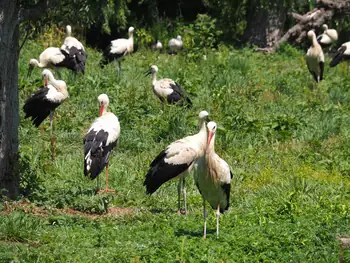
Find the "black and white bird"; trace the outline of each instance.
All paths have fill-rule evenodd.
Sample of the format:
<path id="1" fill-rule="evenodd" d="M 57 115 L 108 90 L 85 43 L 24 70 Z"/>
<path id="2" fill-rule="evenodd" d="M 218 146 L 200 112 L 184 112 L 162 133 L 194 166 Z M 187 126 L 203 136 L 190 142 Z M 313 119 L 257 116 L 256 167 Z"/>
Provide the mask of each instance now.
<path id="1" fill-rule="evenodd" d="M 162 43 L 158 40 L 156 40 L 151 46 L 152 49 L 155 50 L 161 51 L 163 47 Z"/>
<path id="2" fill-rule="evenodd" d="M 129 38 L 127 39 L 120 39 L 112 40 L 109 46 L 104 51 L 102 60 L 100 62 L 100 67 L 102 68 L 107 64 L 115 60 L 117 61 L 117 70 L 119 74 L 121 70 L 121 68 L 120 61 L 127 55 L 133 52 L 134 48 L 134 42 L 133 37 L 134 29 L 133 27 L 129 27 Z"/>
<path id="3" fill-rule="evenodd" d="M 72 29 L 70 25 L 67 25 L 66 28 L 66 37 L 62 46 L 61 45 L 61 49 L 69 50 L 70 48 L 74 46 L 75 47 L 79 50 L 81 50 L 85 51 L 85 49 L 83 45 L 79 40 L 74 37 L 70 36 L 72 35 Z"/>
<path id="4" fill-rule="evenodd" d="M 42 73 L 44 81 L 44 86 L 41 87 L 33 94 L 25 102 L 23 109 L 25 113 L 25 119 L 30 117 L 34 125 L 37 127 L 42 123 L 47 116 L 50 116 L 50 129 L 51 145 L 52 149 L 51 154 L 52 162 L 54 162 L 55 154 L 55 140 L 53 134 L 53 120 L 55 109 L 65 101 L 68 97 L 67 84 L 62 80 L 56 80 L 50 70 L 45 69 Z"/>
<path id="5" fill-rule="evenodd" d="M 75 57 L 76 63 L 76 72 L 80 72 L 85 73 L 85 65 L 87 57 L 87 54 L 84 47 L 82 43 L 74 37 L 71 36 L 71 34 L 72 30 L 70 25 L 66 25 L 66 37 L 62 46 L 61 47 L 62 50 L 64 50 L 72 56 Z"/>
<path id="6" fill-rule="evenodd" d="M 306 63 L 309 71 L 312 75 L 315 81 L 318 83 L 323 79 L 324 65 L 324 54 L 320 45 L 316 40 L 316 36 L 314 31 L 310 30 L 307 34 L 308 37 L 311 42 L 311 46 L 308 50 L 306 56 Z"/>
<path id="7" fill-rule="evenodd" d="M 210 122 L 207 124 L 208 132 L 207 147 L 204 156 L 197 161 L 194 168 L 194 180 L 197 187 L 202 196 L 203 200 L 204 233 L 204 238 L 206 238 L 206 218 L 207 214 L 206 209 L 206 201 L 208 201 L 211 206 L 216 212 L 217 225 L 216 234 L 218 239 L 219 233 L 219 220 L 220 214 L 229 209 L 230 191 L 230 184 L 232 177 L 232 173 L 228 164 L 216 154 L 214 149 L 215 141 L 215 135 L 217 127 L 216 122 Z"/>
<path id="8" fill-rule="evenodd" d="M 170 104 L 175 104 L 182 105 L 185 103 L 188 105 L 192 105 L 192 103 L 190 99 L 185 95 L 183 90 L 178 83 L 175 82 L 171 79 L 165 78 L 157 80 L 157 76 L 158 68 L 156 65 L 154 65 L 150 67 L 150 69 L 144 74 L 148 75 L 152 74 L 152 84 L 155 95 L 161 100 L 163 107 L 165 102 L 169 103 Z"/>
<path id="9" fill-rule="evenodd" d="M 183 45 L 183 43 L 180 35 L 178 35 L 177 38 L 175 38 L 171 39 L 168 43 L 168 47 L 169 47 L 171 55 L 172 53 L 173 55 L 175 51 L 178 51 L 182 49 Z"/>
<path id="10" fill-rule="evenodd" d="M 209 114 L 205 111 L 201 111 L 199 114 L 199 122 L 200 130 L 197 134 L 183 138 L 174 142 L 169 145 L 154 159 L 150 165 L 150 168 L 145 178 L 144 183 L 146 187 L 146 194 L 152 194 L 164 183 L 175 178 L 179 179 L 178 188 L 178 214 L 182 213 L 180 205 L 181 201 L 181 191 L 183 192 L 184 200 L 184 211 L 187 215 L 186 189 L 185 186 L 185 178 L 191 171 L 195 162 L 204 155 L 205 147 L 206 149 L 207 136 L 206 121 Z"/>
<path id="11" fill-rule="evenodd" d="M 330 67 L 333 67 L 339 64 L 340 62 L 345 61 L 350 61 L 350 42 L 345 42 L 347 43 L 342 44 L 335 55 L 330 63 Z"/>
<path id="12" fill-rule="evenodd" d="M 75 56 L 74 55 L 75 50 L 72 50 L 72 53 L 68 52 L 63 49 L 62 49 L 55 47 L 49 47 L 42 52 L 39 57 L 39 61 L 35 59 L 30 59 L 29 63 L 28 74 L 29 77 L 34 67 L 47 68 L 49 68 L 57 70 L 57 68 L 63 68 L 61 67 L 67 68 L 75 72 L 83 72 L 83 70 L 79 65 Z"/>
<path id="13" fill-rule="evenodd" d="M 46 117 L 50 115 L 50 131 L 51 137 L 53 133 L 52 128 L 53 117 L 55 109 L 65 101 L 68 97 L 67 84 L 62 80 L 56 80 L 50 70 L 46 69 L 42 71 L 42 76 L 44 80 L 44 86 L 41 87 L 33 94 L 25 102 L 23 109 L 25 113 L 25 118 L 31 117 L 33 124 L 37 127 L 43 122 Z"/>
<path id="14" fill-rule="evenodd" d="M 333 43 L 338 40 L 338 34 L 336 30 L 334 29 L 328 29 L 328 27 L 325 23 L 322 27 L 323 33 L 317 37 L 317 40 L 319 44 L 320 44 L 322 48 L 328 47 Z"/>
<path id="15" fill-rule="evenodd" d="M 100 105 L 100 115 L 91 126 L 83 140 L 84 146 L 84 175 L 88 176 L 92 179 L 96 178 L 102 171 L 106 166 L 106 185 L 104 190 L 98 189 L 98 192 L 113 192 L 115 191 L 108 188 L 108 166 L 110 155 L 112 150 L 117 144 L 118 139 L 120 134 L 120 126 L 118 118 L 111 112 L 107 111 L 109 103 L 109 99 L 106 94 L 102 94 L 98 96 L 98 100 Z"/>

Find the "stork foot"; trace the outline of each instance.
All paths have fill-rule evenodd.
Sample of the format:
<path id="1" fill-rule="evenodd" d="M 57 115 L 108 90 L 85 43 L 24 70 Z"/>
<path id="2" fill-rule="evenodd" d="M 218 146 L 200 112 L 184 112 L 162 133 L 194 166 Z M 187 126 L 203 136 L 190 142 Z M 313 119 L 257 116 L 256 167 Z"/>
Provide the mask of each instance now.
<path id="1" fill-rule="evenodd" d="M 105 192 L 108 193 L 114 193 L 117 191 L 107 188 L 103 189 L 99 189 L 97 192 L 97 194 L 100 194 Z"/>
<path id="2" fill-rule="evenodd" d="M 177 213 L 179 216 L 184 215 L 188 215 L 189 214 L 187 210 L 183 209 L 179 209 L 177 212 Z"/>

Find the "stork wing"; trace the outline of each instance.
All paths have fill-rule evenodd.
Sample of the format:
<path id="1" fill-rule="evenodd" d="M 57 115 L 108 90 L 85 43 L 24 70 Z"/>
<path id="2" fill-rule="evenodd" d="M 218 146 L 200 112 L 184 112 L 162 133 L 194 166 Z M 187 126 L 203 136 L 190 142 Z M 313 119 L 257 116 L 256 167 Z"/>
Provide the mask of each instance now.
<path id="1" fill-rule="evenodd" d="M 192 164 L 198 157 L 196 150 L 186 143 L 180 140 L 171 144 L 154 159 L 151 164 L 148 172 L 145 179 L 144 184 L 146 187 L 146 193 L 151 194 L 157 190 L 162 184 L 180 175 L 184 172 L 191 167 Z"/>

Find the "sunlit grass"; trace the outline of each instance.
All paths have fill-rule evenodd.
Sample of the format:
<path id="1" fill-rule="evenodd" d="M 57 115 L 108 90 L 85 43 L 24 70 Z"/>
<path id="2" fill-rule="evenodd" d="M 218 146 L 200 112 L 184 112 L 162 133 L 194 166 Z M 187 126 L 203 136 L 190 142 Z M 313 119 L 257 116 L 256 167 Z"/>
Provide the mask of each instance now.
<path id="1" fill-rule="evenodd" d="M 307 70 L 303 57 L 303 52 L 290 48 L 269 56 L 247 49 L 235 50 L 221 45 L 218 51 L 208 52 L 206 60 L 193 61 L 185 55 L 172 56 L 142 50 L 126 58 L 122 65 L 122 76 L 118 78 L 114 63 L 101 70 L 98 65 L 101 54 L 89 47 L 86 74 L 75 79 L 68 71 L 62 70 L 62 78 L 67 82 L 70 98 L 57 109 L 54 121 L 54 132 L 57 139 L 55 165 L 50 164 L 49 121 L 44 122 L 44 135 L 26 119 L 21 108 L 20 148 L 23 182 L 32 205 L 49 211 L 44 215 L 29 215 L 21 211 L 0 214 L 0 261 L 43 262 L 337 262 L 339 255 L 338 235 L 349 234 L 350 216 L 350 159 L 350 110 L 348 102 L 350 87 L 350 76 L 343 67 L 329 68 L 326 62 L 325 80 L 316 86 Z M 233 174 L 230 210 L 220 217 L 221 232 L 219 241 L 214 238 L 215 218 L 213 209 L 208 211 L 208 240 L 202 240 L 202 200 L 190 176 L 186 179 L 190 215 L 179 218 L 176 213 L 176 182 L 165 183 L 153 196 L 146 196 L 143 181 L 151 161 L 170 142 L 196 132 L 198 111 L 207 109 L 219 126 L 215 151 L 230 164 Z M 91 123 L 98 115 L 97 95 L 107 93 L 110 98 L 110 108 L 118 117 L 121 124 L 120 143 L 110 159 L 110 187 L 116 190 L 116 194 L 95 195 L 96 182 L 84 177 L 82 140 Z M 143 72 L 152 64 L 159 66 L 159 76 L 175 79 L 187 92 L 194 103 L 190 110 L 170 105 L 162 111 L 160 103 L 153 93 L 150 77 L 144 77 Z M 37 41 L 28 41 L 20 56 L 20 107 L 31 93 L 41 85 L 41 69 L 35 69 L 31 77 L 26 79 L 26 70 L 29 59 L 38 56 L 44 47 Z M 57 209 L 69 209 L 102 215 L 93 219 L 86 216 L 57 214 Z M 133 213 L 119 216 L 103 216 L 110 207 L 130 208 Z M 350 254 L 346 250 L 345 258 L 350 261 Z M 104 186 L 104 171 L 100 180 Z"/>

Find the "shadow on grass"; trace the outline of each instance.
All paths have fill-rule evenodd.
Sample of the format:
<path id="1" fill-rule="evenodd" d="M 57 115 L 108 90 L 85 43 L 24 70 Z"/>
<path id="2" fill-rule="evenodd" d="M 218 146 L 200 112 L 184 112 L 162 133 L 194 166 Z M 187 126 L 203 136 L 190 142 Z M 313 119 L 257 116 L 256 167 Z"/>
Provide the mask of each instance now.
<path id="1" fill-rule="evenodd" d="M 179 229 L 179 230 L 175 232 L 175 236 L 186 236 L 199 237 L 203 237 L 203 232 L 201 231 L 191 231 L 184 229 Z M 207 228 L 207 235 L 215 234 L 217 232 L 214 230 L 208 230 Z"/>
<path id="2" fill-rule="evenodd" d="M 174 213 L 175 214 L 178 212 L 170 208 L 163 208 L 165 209 L 159 208 L 152 208 L 148 210 L 153 214 L 161 214 L 166 213 L 169 214 L 167 213 L 171 214 Z"/>

